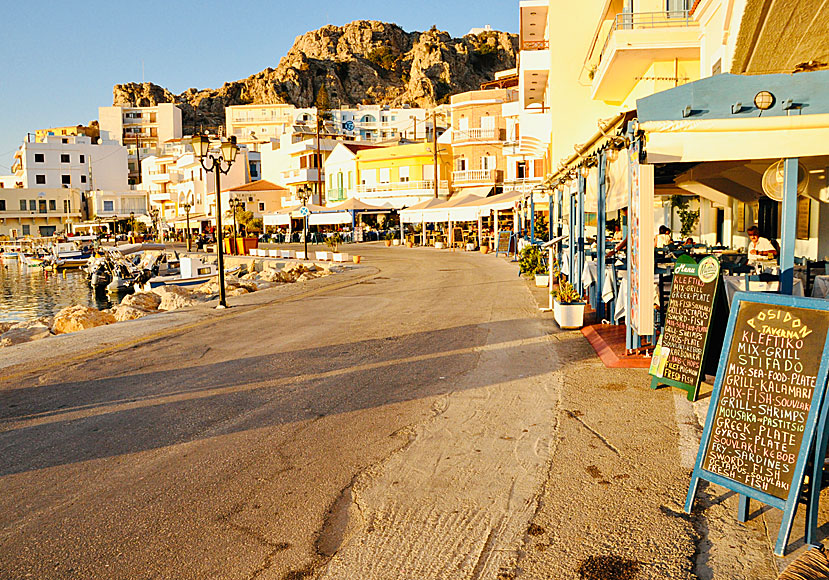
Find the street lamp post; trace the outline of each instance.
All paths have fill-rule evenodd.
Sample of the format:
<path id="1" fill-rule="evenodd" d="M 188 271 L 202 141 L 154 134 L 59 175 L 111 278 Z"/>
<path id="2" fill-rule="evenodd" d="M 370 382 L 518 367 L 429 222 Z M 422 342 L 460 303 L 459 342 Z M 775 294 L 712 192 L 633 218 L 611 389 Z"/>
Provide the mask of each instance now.
<path id="1" fill-rule="evenodd" d="M 231 136 L 230 141 L 222 141 L 220 151 L 209 152 L 210 146 L 210 139 L 205 135 L 197 135 L 192 138 L 191 142 L 196 157 L 206 171 L 215 173 L 217 234 L 216 239 L 220 298 L 218 308 L 227 308 L 225 293 L 222 239 L 220 189 L 220 175 L 228 173 L 238 151 L 235 136 Z"/>
<path id="2" fill-rule="evenodd" d="M 303 203 L 303 207 L 306 207 L 307 201 L 312 195 L 312 190 L 310 186 L 304 185 L 297 189 L 297 194 Z M 304 245 L 305 259 L 308 260 L 308 213 L 304 217 L 304 231 L 303 235 Z"/>
<path id="3" fill-rule="evenodd" d="M 191 234 L 189 220 L 189 215 L 191 208 L 191 204 L 185 202 L 182 207 L 186 215 L 186 235 L 187 251 L 190 252 L 191 250 Z"/>

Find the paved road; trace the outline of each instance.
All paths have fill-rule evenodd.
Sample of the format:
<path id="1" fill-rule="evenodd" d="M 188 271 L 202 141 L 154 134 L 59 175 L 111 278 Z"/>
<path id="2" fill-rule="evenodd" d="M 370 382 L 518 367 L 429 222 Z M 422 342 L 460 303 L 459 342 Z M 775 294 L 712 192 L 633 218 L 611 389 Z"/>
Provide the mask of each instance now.
<path id="1" fill-rule="evenodd" d="M 478 254 L 377 247 L 365 250 L 366 263 L 380 269 L 376 277 L 298 300 L 232 308 L 224 314 L 196 312 L 182 329 L 155 333 L 150 340 L 99 350 L 96 355 L 49 367 L 50 346 L 42 342 L 45 370 L 17 371 L 0 381 L 0 578 L 477 578 L 512 577 L 549 468 L 560 386 L 549 333 L 553 323 L 540 317 L 525 284 L 503 260 Z"/>

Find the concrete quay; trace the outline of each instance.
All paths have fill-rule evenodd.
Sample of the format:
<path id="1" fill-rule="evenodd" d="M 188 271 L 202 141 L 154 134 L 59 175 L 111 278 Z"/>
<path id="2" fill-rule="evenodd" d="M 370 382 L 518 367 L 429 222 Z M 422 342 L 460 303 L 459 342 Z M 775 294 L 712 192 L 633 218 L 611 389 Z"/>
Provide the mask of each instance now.
<path id="1" fill-rule="evenodd" d="M 605 369 L 580 333 L 559 330 L 549 314 L 538 311 L 547 296 L 517 276 L 516 265 L 490 255 L 361 243 L 363 262 L 335 275 L 228 299 L 230 308 L 220 312 L 210 304 L 3 349 L 0 362 L 0 578 L 149 578 L 318 579 L 775 578 L 786 561 L 771 557 L 772 509 L 742 525 L 736 521 L 736 495 L 706 485 L 693 515 L 682 512 L 702 411 L 670 389 L 651 390 L 644 369 Z"/>

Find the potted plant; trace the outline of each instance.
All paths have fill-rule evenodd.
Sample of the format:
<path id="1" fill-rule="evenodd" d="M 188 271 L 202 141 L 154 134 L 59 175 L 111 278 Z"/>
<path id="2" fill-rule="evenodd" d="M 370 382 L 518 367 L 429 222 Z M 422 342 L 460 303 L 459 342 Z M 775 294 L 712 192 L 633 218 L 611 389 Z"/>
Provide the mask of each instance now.
<path id="1" fill-rule="evenodd" d="M 338 253 L 339 246 L 343 243 L 343 239 L 338 232 L 326 238 L 325 243 L 331 249 L 332 260 L 336 262 L 343 262 L 348 261 L 349 257 L 348 253 Z"/>
<path id="2" fill-rule="evenodd" d="M 384 236 L 384 242 L 386 247 L 390 247 L 395 237 L 393 232 L 389 231 Z"/>
<path id="3" fill-rule="evenodd" d="M 554 317 L 556 321 L 562 329 L 577 329 L 583 327 L 583 322 L 585 303 L 582 298 L 570 282 L 565 280 L 560 280 L 558 291 L 553 291 L 555 299 L 554 302 Z"/>

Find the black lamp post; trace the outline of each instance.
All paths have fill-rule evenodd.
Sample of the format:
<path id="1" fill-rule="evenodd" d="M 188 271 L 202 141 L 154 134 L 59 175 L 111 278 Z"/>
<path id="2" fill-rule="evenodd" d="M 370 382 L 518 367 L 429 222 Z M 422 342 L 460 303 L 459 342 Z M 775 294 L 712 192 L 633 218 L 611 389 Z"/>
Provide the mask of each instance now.
<path id="1" fill-rule="evenodd" d="M 227 307 L 225 294 L 222 237 L 220 189 L 220 175 L 228 173 L 238 151 L 235 136 L 230 137 L 230 141 L 222 141 L 220 150 L 210 152 L 210 139 L 205 135 L 197 135 L 192 138 L 191 143 L 196 157 L 207 172 L 213 171 L 215 175 L 217 232 L 216 239 L 220 298 L 218 308 L 222 309 Z"/>
<path id="2" fill-rule="evenodd" d="M 189 220 L 189 214 L 192 207 L 190 203 L 183 203 L 182 207 L 186 215 L 186 235 L 187 251 L 190 252 L 191 250 L 191 234 Z"/>
<path id="3" fill-rule="evenodd" d="M 303 205 L 307 209 L 307 200 L 312 196 L 312 188 L 308 185 L 304 185 L 298 188 L 297 193 L 298 197 L 303 201 Z M 307 261 L 308 257 L 308 212 L 304 216 L 304 234 L 303 234 L 305 258 Z"/>

